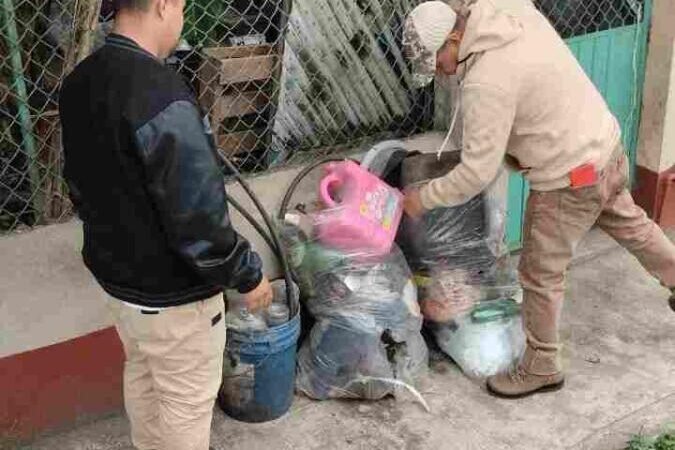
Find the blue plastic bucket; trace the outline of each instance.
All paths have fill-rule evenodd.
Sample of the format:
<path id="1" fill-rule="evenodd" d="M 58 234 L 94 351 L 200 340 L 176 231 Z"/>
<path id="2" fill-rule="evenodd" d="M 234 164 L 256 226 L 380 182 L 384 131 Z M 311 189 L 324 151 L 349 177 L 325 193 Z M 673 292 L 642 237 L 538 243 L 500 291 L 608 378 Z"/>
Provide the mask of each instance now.
<path id="1" fill-rule="evenodd" d="M 263 422 L 273 420 L 282 416 L 290 409 L 294 395 L 297 343 L 300 332 L 300 313 L 288 322 L 264 331 L 243 333 L 228 328 L 223 371 L 223 381 L 218 398 L 219 407 L 230 417 L 245 422 Z"/>

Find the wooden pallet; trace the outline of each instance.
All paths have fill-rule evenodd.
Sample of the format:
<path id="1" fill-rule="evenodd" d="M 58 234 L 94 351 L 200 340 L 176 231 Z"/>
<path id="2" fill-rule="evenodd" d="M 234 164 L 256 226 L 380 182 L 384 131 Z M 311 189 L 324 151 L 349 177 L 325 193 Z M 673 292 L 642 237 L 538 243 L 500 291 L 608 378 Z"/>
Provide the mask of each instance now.
<path id="1" fill-rule="evenodd" d="M 209 112 L 212 128 L 216 133 L 216 141 L 221 149 L 231 155 L 254 151 L 265 138 L 249 128 L 222 131 L 221 123 L 225 120 L 232 121 L 238 117 L 243 117 L 267 111 L 271 96 L 266 84 L 276 76 L 279 59 L 274 46 L 270 45 L 207 48 L 203 51 L 205 58 L 198 75 L 199 80 L 200 102 L 203 108 Z"/>
<path id="2" fill-rule="evenodd" d="M 225 119 L 253 114 L 263 110 L 269 102 L 269 97 L 263 92 L 255 90 L 256 91 L 232 92 L 224 95 L 215 99 L 211 112 L 213 116 L 219 122 Z"/>

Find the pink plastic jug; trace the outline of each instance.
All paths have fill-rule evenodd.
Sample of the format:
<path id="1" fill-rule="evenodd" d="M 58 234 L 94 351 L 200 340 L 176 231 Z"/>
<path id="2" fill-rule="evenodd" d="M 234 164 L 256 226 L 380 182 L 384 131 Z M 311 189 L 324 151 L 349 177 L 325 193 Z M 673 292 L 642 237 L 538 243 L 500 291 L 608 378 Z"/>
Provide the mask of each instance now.
<path id="1" fill-rule="evenodd" d="M 371 173 L 352 161 L 328 164 L 325 177 L 320 182 L 320 199 L 328 209 L 322 212 L 317 223 L 317 232 L 319 240 L 325 244 L 343 251 L 357 252 L 375 256 L 388 253 L 391 249 L 402 215 L 402 194 Z"/>

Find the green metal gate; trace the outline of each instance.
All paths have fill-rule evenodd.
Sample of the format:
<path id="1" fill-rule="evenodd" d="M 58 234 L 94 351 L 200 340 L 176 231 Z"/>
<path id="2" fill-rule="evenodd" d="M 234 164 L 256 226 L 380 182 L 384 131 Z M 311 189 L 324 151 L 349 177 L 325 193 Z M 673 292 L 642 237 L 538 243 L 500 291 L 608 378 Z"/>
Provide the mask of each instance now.
<path id="1" fill-rule="evenodd" d="M 633 168 L 636 160 L 637 143 L 645 68 L 647 40 L 651 15 L 651 0 L 541 0 L 535 2 L 553 23 L 605 99 L 621 125 L 624 144 Z M 529 190 L 527 184 L 519 174 L 511 176 L 509 191 L 509 206 L 507 218 L 507 235 L 509 246 L 513 249 L 519 248 L 522 241 L 522 229 L 525 204 Z"/>

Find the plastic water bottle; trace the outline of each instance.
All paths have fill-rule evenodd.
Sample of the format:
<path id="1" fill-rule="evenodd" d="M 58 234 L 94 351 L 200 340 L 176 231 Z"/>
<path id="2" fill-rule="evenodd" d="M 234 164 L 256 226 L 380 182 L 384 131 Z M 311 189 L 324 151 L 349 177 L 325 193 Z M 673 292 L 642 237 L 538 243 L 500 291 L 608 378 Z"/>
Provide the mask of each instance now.
<path id="1" fill-rule="evenodd" d="M 271 327 L 281 325 L 289 321 L 290 317 L 290 312 L 289 307 L 282 303 L 273 303 L 268 307 L 266 317 L 267 321 L 267 325 Z"/>
<path id="2" fill-rule="evenodd" d="M 273 298 L 272 303 L 278 304 L 276 303 L 287 305 L 289 304 L 289 299 L 287 298 L 286 285 L 286 281 L 282 279 L 280 280 L 271 281 L 271 285 L 273 293 Z M 299 287 L 295 283 L 292 283 L 292 294 L 294 298 L 298 299 L 300 294 Z"/>
<path id="3" fill-rule="evenodd" d="M 263 331 L 267 329 L 267 325 L 264 319 L 257 315 L 250 312 L 247 309 L 243 308 L 237 311 L 226 314 L 226 322 L 228 326 L 240 332 Z"/>

